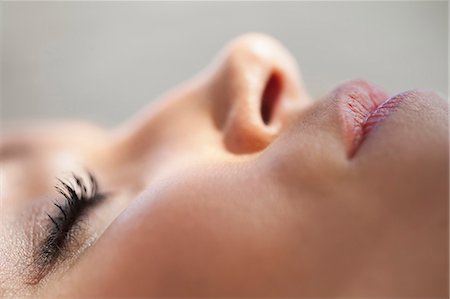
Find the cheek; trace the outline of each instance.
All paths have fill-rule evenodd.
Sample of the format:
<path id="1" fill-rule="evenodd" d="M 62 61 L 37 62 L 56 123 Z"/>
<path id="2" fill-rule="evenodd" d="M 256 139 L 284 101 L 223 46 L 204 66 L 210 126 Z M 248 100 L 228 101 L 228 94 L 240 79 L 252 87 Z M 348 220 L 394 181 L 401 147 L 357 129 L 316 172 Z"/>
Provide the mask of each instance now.
<path id="1" fill-rule="evenodd" d="M 89 249 L 69 274 L 64 281 L 72 283 L 68 287 L 83 285 L 82 289 L 75 289 L 77 295 L 92 296 L 104 296 L 108 295 L 121 296 L 177 295 L 198 294 L 199 289 L 206 294 L 212 290 L 251 289 L 262 285 L 260 281 L 271 281 L 278 283 L 279 278 L 273 276 L 286 266 L 286 247 L 287 237 L 285 209 L 280 206 L 281 201 L 266 190 L 266 196 L 259 195 L 249 178 L 247 188 L 239 189 L 235 187 L 233 176 L 218 177 L 213 174 L 202 177 L 186 177 L 161 184 L 134 201 L 111 225 L 93 247 Z"/>

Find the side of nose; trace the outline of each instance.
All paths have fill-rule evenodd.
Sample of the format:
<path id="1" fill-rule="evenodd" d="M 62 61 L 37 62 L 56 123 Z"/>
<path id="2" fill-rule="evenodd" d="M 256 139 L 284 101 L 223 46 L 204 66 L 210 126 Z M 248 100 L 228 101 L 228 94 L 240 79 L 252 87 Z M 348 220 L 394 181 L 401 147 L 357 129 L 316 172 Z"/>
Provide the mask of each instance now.
<path id="1" fill-rule="evenodd" d="M 219 66 L 213 78 L 214 102 L 213 113 L 216 124 L 223 132 L 225 146 L 233 153 L 250 153 L 262 150 L 270 144 L 278 134 L 285 123 L 290 111 L 303 105 L 307 105 L 310 101 L 302 84 L 295 60 L 291 55 L 278 41 L 271 37 L 262 34 L 252 33 L 240 37 L 234 40 L 221 52 L 216 60 Z"/>

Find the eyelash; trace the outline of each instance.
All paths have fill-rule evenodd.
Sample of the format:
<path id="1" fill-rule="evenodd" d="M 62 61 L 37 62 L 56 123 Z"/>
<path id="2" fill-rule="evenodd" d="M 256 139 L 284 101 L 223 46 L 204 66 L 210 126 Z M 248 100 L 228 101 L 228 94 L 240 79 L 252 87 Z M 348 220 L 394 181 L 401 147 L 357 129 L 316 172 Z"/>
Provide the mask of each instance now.
<path id="1" fill-rule="evenodd" d="M 38 270 L 34 278 L 30 280 L 30 284 L 35 284 L 42 279 L 56 261 L 61 255 L 74 227 L 78 222 L 83 214 L 87 209 L 100 201 L 104 198 L 103 194 L 99 193 L 97 180 L 92 173 L 88 173 L 89 180 L 89 184 L 79 176 L 72 174 L 72 180 L 65 180 L 57 179 L 58 183 L 55 187 L 58 193 L 64 197 L 64 203 L 54 202 L 54 206 L 57 208 L 53 215 L 47 214 L 49 221 L 49 226 L 47 230 L 46 235 L 36 252 L 35 260 Z"/>

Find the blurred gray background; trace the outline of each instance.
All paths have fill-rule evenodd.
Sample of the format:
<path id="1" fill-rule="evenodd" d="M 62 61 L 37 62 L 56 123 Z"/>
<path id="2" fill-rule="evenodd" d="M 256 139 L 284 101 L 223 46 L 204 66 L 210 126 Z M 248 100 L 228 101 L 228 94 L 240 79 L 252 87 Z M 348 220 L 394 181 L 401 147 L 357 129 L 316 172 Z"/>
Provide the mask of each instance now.
<path id="1" fill-rule="evenodd" d="M 352 78 L 364 78 L 382 86 L 392 93 L 414 88 L 433 89 L 448 97 L 448 2 L 413 2 L 165 2 L 2 2 L 1 28 L 1 114 L 3 125 L 25 119 L 64 117 L 82 117 L 110 125 L 119 123 L 169 88 L 183 81 L 203 68 L 225 43 L 238 35 L 251 31 L 263 32 L 274 36 L 287 46 L 298 60 L 307 87 L 313 96 L 319 97 L 341 82 Z"/>

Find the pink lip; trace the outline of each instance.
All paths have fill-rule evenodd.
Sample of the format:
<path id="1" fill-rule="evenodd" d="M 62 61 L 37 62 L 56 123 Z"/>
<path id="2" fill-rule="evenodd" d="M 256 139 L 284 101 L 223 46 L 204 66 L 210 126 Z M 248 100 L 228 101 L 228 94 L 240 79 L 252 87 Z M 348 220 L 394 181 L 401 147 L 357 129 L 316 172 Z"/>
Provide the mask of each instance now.
<path id="1" fill-rule="evenodd" d="M 381 89 L 362 80 L 356 80 L 345 84 L 339 87 L 333 92 L 333 96 L 337 101 L 339 108 L 344 131 L 344 136 L 347 147 L 348 157 L 353 157 L 362 143 L 367 137 L 370 132 L 392 112 L 397 108 L 400 101 L 400 98 L 391 98 Z"/>

